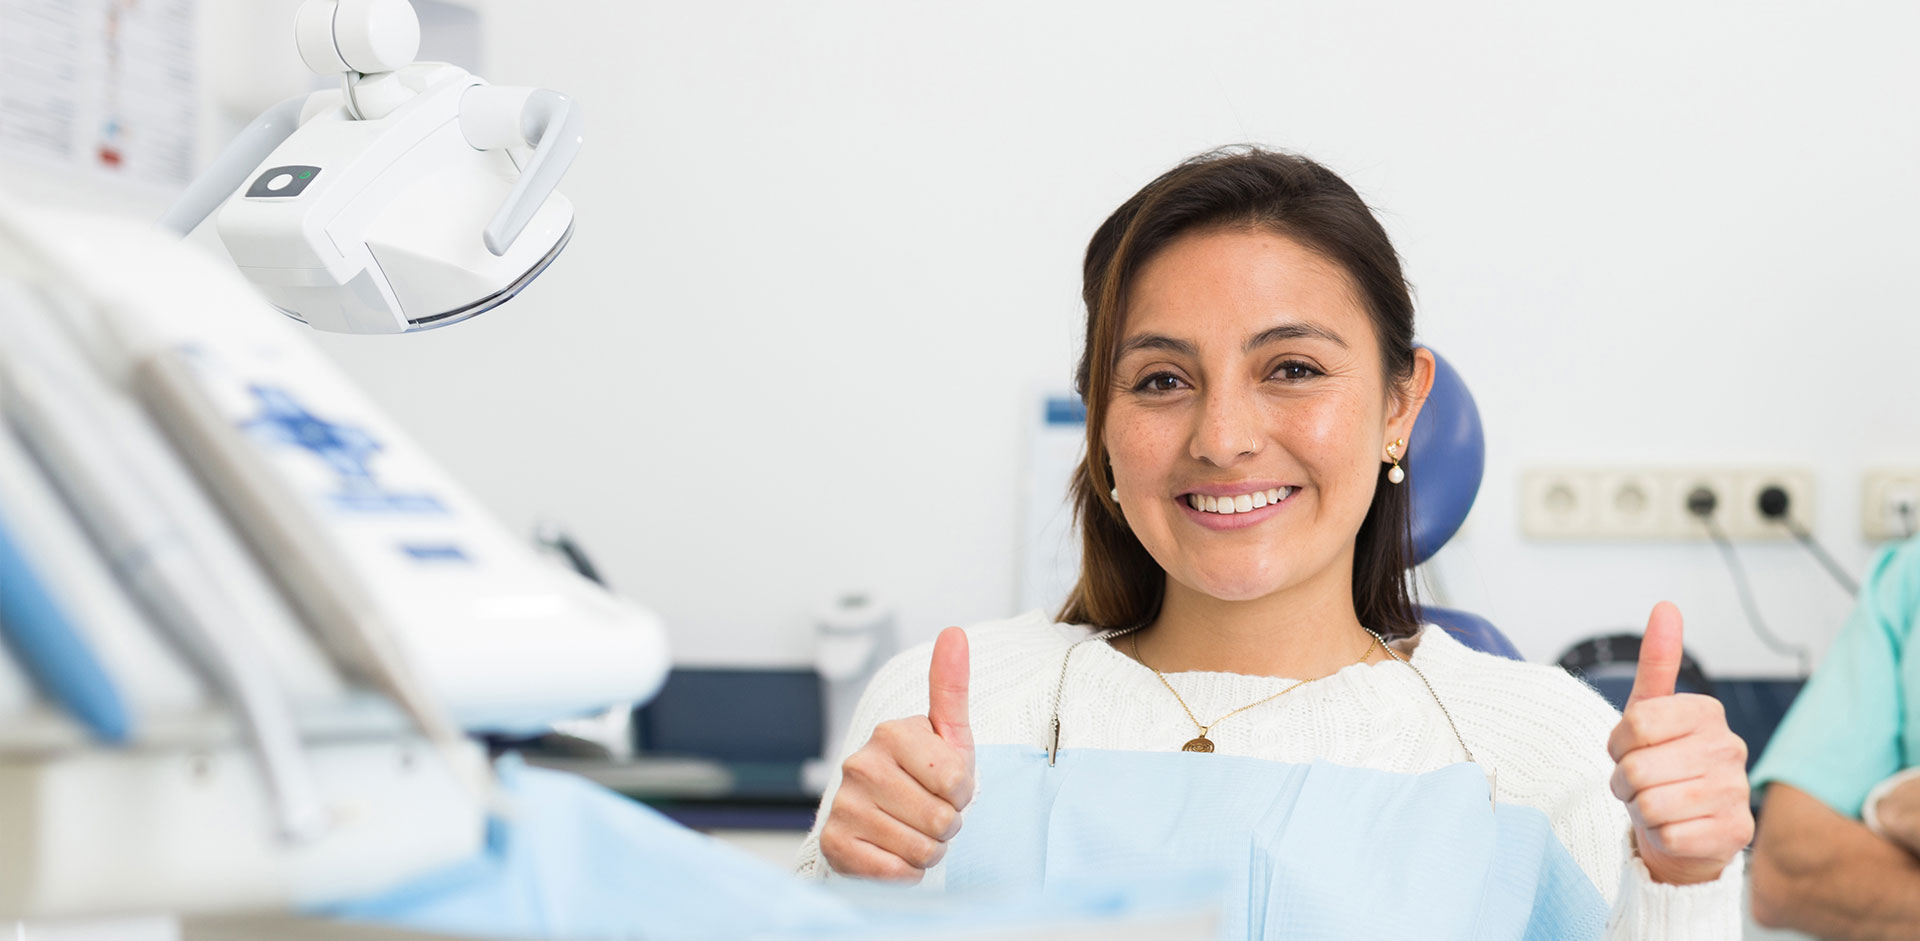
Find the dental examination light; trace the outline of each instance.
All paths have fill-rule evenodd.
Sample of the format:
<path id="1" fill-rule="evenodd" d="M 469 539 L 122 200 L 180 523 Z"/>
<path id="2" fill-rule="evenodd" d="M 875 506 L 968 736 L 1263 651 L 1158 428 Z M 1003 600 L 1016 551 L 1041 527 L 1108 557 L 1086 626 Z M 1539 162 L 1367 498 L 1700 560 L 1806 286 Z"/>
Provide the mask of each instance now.
<path id="1" fill-rule="evenodd" d="M 306 0 L 295 16 L 295 38 L 300 57 L 313 72 L 341 77 L 341 87 L 289 98 L 258 116 L 187 189 L 161 220 L 161 227 L 184 236 L 216 211 L 218 233 L 241 272 L 283 313 L 324 331 L 363 334 L 404 333 L 457 323 L 507 302 L 550 265 L 572 236 L 573 208 L 556 187 L 582 145 L 582 120 L 577 103 L 547 89 L 493 86 L 454 64 L 412 61 L 419 48 L 420 23 L 408 0 Z"/>

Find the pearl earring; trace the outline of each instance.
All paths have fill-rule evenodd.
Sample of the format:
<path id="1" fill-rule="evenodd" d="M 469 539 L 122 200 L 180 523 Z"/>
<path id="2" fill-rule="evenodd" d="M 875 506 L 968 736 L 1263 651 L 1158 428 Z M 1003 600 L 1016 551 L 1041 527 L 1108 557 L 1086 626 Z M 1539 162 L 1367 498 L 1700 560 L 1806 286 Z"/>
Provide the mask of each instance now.
<path id="1" fill-rule="evenodd" d="M 1402 483 L 1406 478 L 1406 471 L 1401 467 L 1399 451 L 1405 446 L 1405 438 L 1395 440 L 1386 447 L 1387 454 L 1393 465 L 1388 472 L 1388 480 L 1395 485 Z"/>
<path id="2" fill-rule="evenodd" d="M 1118 503 L 1118 492 L 1117 487 L 1110 490 L 1110 498 L 1116 503 Z"/>

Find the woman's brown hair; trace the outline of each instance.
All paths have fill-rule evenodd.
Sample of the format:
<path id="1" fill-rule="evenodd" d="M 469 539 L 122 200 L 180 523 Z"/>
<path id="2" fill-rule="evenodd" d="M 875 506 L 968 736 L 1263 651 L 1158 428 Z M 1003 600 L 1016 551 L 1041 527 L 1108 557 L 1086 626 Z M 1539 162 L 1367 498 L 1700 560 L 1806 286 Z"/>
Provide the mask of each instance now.
<path id="1" fill-rule="evenodd" d="M 1263 229 L 1293 240 L 1340 266 L 1360 292 L 1377 337 L 1390 396 L 1414 371 L 1413 305 L 1398 256 L 1382 226 L 1356 192 L 1332 171 L 1305 157 L 1246 146 L 1195 156 L 1149 183 L 1105 220 L 1090 240 L 1083 268 L 1083 298 L 1087 313 L 1085 342 L 1074 380 L 1087 409 L 1087 454 L 1072 476 L 1071 491 L 1083 544 L 1080 578 L 1058 619 L 1105 628 L 1141 626 L 1157 616 L 1164 594 L 1166 574 L 1130 530 L 1109 493 L 1113 485 L 1103 436 L 1131 280 L 1148 260 L 1184 233 L 1223 228 Z M 1419 620 L 1406 572 L 1411 559 L 1409 484 L 1387 484 L 1383 464 L 1374 499 L 1357 535 L 1352 590 L 1358 621 L 1390 638 L 1412 634 Z"/>

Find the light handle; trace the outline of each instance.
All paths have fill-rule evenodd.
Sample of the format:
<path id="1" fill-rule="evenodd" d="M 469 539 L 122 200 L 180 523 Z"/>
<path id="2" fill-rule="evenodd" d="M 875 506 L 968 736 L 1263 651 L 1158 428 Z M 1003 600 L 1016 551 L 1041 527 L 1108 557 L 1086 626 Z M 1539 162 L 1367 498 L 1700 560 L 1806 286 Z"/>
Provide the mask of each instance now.
<path id="1" fill-rule="evenodd" d="M 582 146 L 584 121 L 579 105 L 566 95 L 546 89 L 507 88 L 482 85 L 469 89 L 461 101 L 461 129 L 469 144 L 481 150 L 530 145 L 535 149 L 503 203 L 483 232 L 484 244 L 493 255 L 504 255 L 556 188 Z"/>

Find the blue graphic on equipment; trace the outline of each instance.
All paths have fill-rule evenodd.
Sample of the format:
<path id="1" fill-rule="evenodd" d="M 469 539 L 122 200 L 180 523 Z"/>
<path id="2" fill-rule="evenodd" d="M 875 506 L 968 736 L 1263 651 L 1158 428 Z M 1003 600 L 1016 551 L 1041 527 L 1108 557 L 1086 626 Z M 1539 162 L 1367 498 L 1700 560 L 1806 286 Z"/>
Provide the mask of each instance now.
<path id="1" fill-rule="evenodd" d="M 260 416 L 242 423 L 241 429 L 263 443 L 292 446 L 312 453 L 338 475 L 341 490 L 329 497 L 337 510 L 373 513 L 446 513 L 448 508 L 433 494 L 385 491 L 370 466 L 371 458 L 384 448 L 367 432 L 354 426 L 329 422 L 309 412 L 292 394 L 281 388 L 250 384 L 249 390 L 262 406 Z"/>

